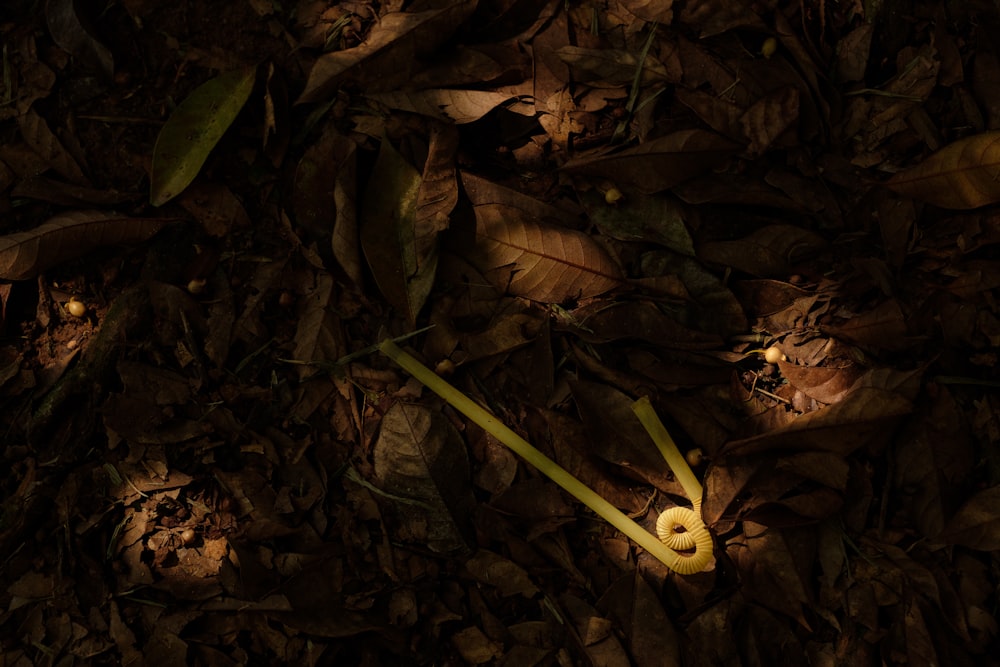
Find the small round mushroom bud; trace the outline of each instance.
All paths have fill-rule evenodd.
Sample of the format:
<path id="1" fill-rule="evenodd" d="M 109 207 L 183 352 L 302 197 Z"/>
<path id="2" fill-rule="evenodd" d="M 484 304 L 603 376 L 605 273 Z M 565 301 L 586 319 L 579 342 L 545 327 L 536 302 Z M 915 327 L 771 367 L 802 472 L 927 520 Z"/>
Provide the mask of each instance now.
<path id="1" fill-rule="evenodd" d="M 74 317 L 81 318 L 86 314 L 87 310 L 86 305 L 72 297 L 66 305 L 67 312 Z"/>

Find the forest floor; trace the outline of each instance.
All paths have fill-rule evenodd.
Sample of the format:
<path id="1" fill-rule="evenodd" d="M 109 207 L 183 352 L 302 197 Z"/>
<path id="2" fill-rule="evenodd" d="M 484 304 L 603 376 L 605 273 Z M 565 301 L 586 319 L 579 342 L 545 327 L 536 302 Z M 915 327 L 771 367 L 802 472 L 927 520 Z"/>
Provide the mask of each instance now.
<path id="1" fill-rule="evenodd" d="M 1000 10 L 991 2 L 655 0 L 305 0 L 21 2 L 0 9 L 3 66 L 0 110 L 0 443 L 0 665 L 639 665 L 999 665 L 1000 547 L 1000 262 Z M 698 573 L 679 574 L 592 512 L 377 350 L 389 337 L 651 533 L 660 511 L 694 501 L 630 409 L 647 396 L 693 467 L 714 552 Z"/>

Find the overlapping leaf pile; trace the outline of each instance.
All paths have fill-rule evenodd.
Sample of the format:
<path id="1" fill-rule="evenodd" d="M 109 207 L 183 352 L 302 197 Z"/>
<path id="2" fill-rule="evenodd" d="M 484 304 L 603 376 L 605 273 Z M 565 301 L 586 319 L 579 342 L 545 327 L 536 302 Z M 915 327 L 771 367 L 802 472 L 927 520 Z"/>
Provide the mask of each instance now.
<path id="1" fill-rule="evenodd" d="M 0 239 L 0 278 L 42 280 L 0 289 L 8 335 L 0 352 L 6 459 L 1 524 L 0 651 L 14 665 L 50 658 L 179 665 L 237 663 L 714 665 L 896 662 L 970 664 L 996 652 L 1000 482 L 996 350 L 999 338 L 995 134 L 1000 127 L 995 36 L 1000 19 L 991 8 L 916 3 L 901 21 L 898 8 L 701 1 L 326 3 L 205 3 L 181 1 L 185 16 L 128 1 L 100 16 L 96 34 L 71 2 L 45 3 L 49 35 L 3 24 L 18 53 L 3 61 L 10 83 L 0 115 L 12 138 L 0 145 L 0 187 L 15 230 Z M 685 501 L 629 406 L 648 394 L 705 479 L 704 517 L 717 542 L 715 565 L 695 576 L 677 577 L 370 351 L 380 337 L 427 327 L 405 344 L 609 501 L 651 529 L 659 510 Z M 76 321 L 52 302 L 86 300 L 87 318 Z M 52 110 L 67 99 L 75 122 Z"/>

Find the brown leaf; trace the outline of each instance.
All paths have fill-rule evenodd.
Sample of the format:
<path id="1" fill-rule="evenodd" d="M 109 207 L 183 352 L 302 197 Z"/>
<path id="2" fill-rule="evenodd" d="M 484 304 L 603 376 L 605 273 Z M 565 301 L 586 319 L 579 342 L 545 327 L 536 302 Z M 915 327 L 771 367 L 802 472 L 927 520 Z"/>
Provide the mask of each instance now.
<path id="1" fill-rule="evenodd" d="M 647 195 L 660 192 L 722 164 L 738 149 L 739 145 L 711 132 L 693 129 L 673 133 L 616 153 L 572 159 L 561 168 L 576 173 L 631 185 Z"/>
<path id="2" fill-rule="evenodd" d="M 621 301 L 613 304 L 594 302 L 573 310 L 573 318 L 581 324 L 578 334 L 582 340 L 597 343 L 625 339 L 637 339 L 676 349 L 709 349 L 718 347 L 723 342 L 719 336 L 686 327 L 660 310 L 655 303 L 648 301 Z"/>
<path id="3" fill-rule="evenodd" d="M 976 494 L 964 504 L 946 526 L 940 538 L 951 544 L 960 544 L 969 548 L 984 551 L 1000 551 L 1000 486 L 996 486 Z"/>
<path id="4" fill-rule="evenodd" d="M 460 0 L 453 3 L 446 3 L 444 8 L 412 13 L 394 12 L 385 15 L 375 25 L 364 43 L 354 48 L 325 54 L 318 59 L 311 70 L 304 90 L 296 104 L 321 101 L 346 80 L 353 79 L 367 84 L 368 91 L 397 89 L 400 84 L 405 83 L 416 69 L 421 56 L 433 52 L 475 9 L 478 0 Z"/>
<path id="5" fill-rule="evenodd" d="M 98 206 L 114 206 L 139 198 L 135 195 L 104 188 L 99 189 L 72 184 L 42 176 L 34 176 L 18 182 L 10 193 L 14 196 L 40 200 L 65 207 Z"/>
<path id="6" fill-rule="evenodd" d="M 40 156 L 45 160 L 48 166 L 73 183 L 86 186 L 90 184 L 76 159 L 69 153 L 49 127 L 45 120 L 30 108 L 22 115 L 18 117 L 19 126 L 26 143 Z"/>
<path id="7" fill-rule="evenodd" d="M 789 384 L 806 395 L 822 403 L 831 404 L 840 401 L 853 386 L 861 374 L 860 368 L 852 365 L 845 368 L 803 366 L 780 360 L 777 363 L 783 377 L 787 379 Z"/>
<path id="8" fill-rule="evenodd" d="M 496 587 L 501 597 L 508 597 L 516 595 L 532 598 L 539 591 L 526 571 L 515 563 L 499 555 L 489 551 L 480 549 L 464 565 L 465 569 L 472 578 L 485 586 Z"/>
<path id="9" fill-rule="evenodd" d="M 890 299 L 855 316 L 838 326 L 823 326 L 819 329 L 824 333 L 848 340 L 858 345 L 871 349 L 899 349 L 906 345 L 907 328 L 904 315 L 897 301 Z"/>
<path id="10" fill-rule="evenodd" d="M 24 280 L 62 262 L 82 256 L 95 249 L 107 245 L 145 241 L 156 233 L 172 220 L 152 218 L 131 218 L 95 211 L 79 211 L 59 214 L 35 229 L 0 237 L 0 280 Z"/>
<path id="11" fill-rule="evenodd" d="M 793 87 L 785 86 L 767 95 L 753 104 L 743 115 L 740 120 L 744 132 L 750 143 L 747 152 L 755 157 L 765 152 L 775 140 L 797 123 L 799 114 L 799 91 Z"/>
<path id="12" fill-rule="evenodd" d="M 519 209 L 498 204 L 475 206 L 477 225 L 474 263 L 493 284 L 511 294 L 546 303 L 559 303 L 574 299 L 593 297 L 619 286 L 623 283 L 620 269 L 603 248 L 587 235 L 577 231 L 548 226 L 529 218 Z"/>
<path id="13" fill-rule="evenodd" d="M 414 241 L 418 262 L 422 257 L 425 263 L 437 255 L 438 236 L 449 227 L 451 213 L 458 201 L 458 192 L 455 159 L 459 144 L 459 134 L 454 126 L 442 123 L 431 123 L 430 133 L 426 159 L 421 177 L 416 206 Z"/>
<path id="14" fill-rule="evenodd" d="M 640 84 L 645 85 L 660 82 L 677 83 L 681 81 L 682 73 L 676 62 L 672 72 L 653 56 L 648 55 L 640 61 L 639 55 L 623 49 L 591 49 L 567 45 L 554 50 L 555 54 L 570 67 L 574 81 L 585 81 L 599 87 L 629 86 L 635 78 L 637 70 L 641 72 Z"/>
<path id="15" fill-rule="evenodd" d="M 219 238 L 225 237 L 233 228 L 246 228 L 251 225 L 250 218 L 238 197 L 226 185 L 206 181 L 193 184 L 185 189 L 178 197 L 177 202 L 200 223 L 209 235 Z"/>
<path id="16" fill-rule="evenodd" d="M 774 224 L 759 229 L 743 239 L 732 241 L 713 241 L 705 243 L 698 247 L 698 256 L 703 260 L 740 270 L 760 277 L 787 274 L 795 264 L 825 247 L 826 243 L 822 237 L 798 226 L 779 224 Z"/>
<path id="17" fill-rule="evenodd" d="M 911 518 L 918 531 L 928 538 L 935 538 L 946 526 L 946 518 L 966 495 L 964 491 L 975 466 L 974 448 L 961 409 L 947 387 L 940 387 L 932 401 L 926 398 L 921 402 L 916 419 L 910 420 L 896 441 L 894 449 L 894 484 L 906 507 L 910 508 Z"/>
<path id="18" fill-rule="evenodd" d="M 330 309 L 331 298 L 334 293 L 334 279 L 326 272 L 315 272 L 315 282 L 298 301 L 298 323 L 295 335 L 295 347 L 293 358 L 300 362 L 326 361 L 339 358 L 346 352 L 339 320 Z M 310 366 L 298 365 L 300 378 L 304 379 L 314 374 L 314 370 Z"/>
<path id="19" fill-rule="evenodd" d="M 638 667 L 680 667 L 681 663 L 678 634 L 660 599 L 638 570 L 623 576 L 611 585 L 598 602 L 598 608 L 612 619 L 625 634 L 632 659 Z"/>
<path id="20" fill-rule="evenodd" d="M 381 422 L 380 433 L 373 452 L 375 473 L 383 490 L 394 497 L 398 511 L 400 538 L 421 542 L 436 553 L 467 549 L 466 532 L 469 528 L 474 501 L 471 492 L 469 464 L 464 443 L 456 430 L 440 412 L 432 411 L 424 406 L 396 402 L 386 413 Z"/>
<path id="21" fill-rule="evenodd" d="M 90 69 L 102 73 L 108 80 L 113 77 L 114 63 L 112 54 L 104 45 L 93 36 L 78 14 L 73 0 L 46 0 L 45 13 L 48 28 L 53 40 L 63 49 Z"/>
<path id="22" fill-rule="evenodd" d="M 672 18 L 672 6 L 675 0 L 623 0 L 620 4 L 629 12 L 637 17 L 649 21 L 658 21 L 665 25 L 669 24 Z"/>
<path id="23" fill-rule="evenodd" d="M 885 185 L 900 195 L 924 201 L 939 207 L 953 209 L 970 209 L 988 205 L 1000 201 L 1000 131 L 992 131 L 964 138 L 950 144 L 932 155 L 916 166 L 896 174 Z"/>
<path id="24" fill-rule="evenodd" d="M 415 91 L 398 90 L 367 93 L 367 97 L 391 108 L 414 112 L 445 122 L 460 124 L 470 123 L 478 120 L 495 108 L 505 103 L 517 94 L 511 91 L 434 88 Z"/>
<path id="25" fill-rule="evenodd" d="M 380 290 L 390 304 L 412 323 L 426 300 L 433 282 L 437 266 L 436 233 L 419 228 L 417 222 L 417 208 L 422 179 L 420 174 L 384 137 L 372 175 L 364 195 L 361 225 L 361 243 L 366 258 Z M 418 238 L 422 239 L 418 248 Z"/>
<path id="26" fill-rule="evenodd" d="M 335 259 L 354 284 L 361 284 L 363 273 L 356 209 L 356 143 L 336 130 L 334 123 L 327 123 L 318 140 L 311 143 L 296 167 L 292 198 L 292 205 L 297 223 L 317 239 L 330 242 Z"/>
<path id="27" fill-rule="evenodd" d="M 796 451 L 830 451 L 845 455 L 862 446 L 884 426 L 893 419 L 912 412 L 912 404 L 896 393 L 873 388 L 862 388 L 850 394 L 845 400 L 831 406 L 796 417 L 785 427 L 748 438 L 727 443 L 723 451 L 729 455 L 745 455 L 777 449 Z"/>
<path id="28" fill-rule="evenodd" d="M 729 0 L 693 0 L 684 4 L 677 18 L 680 23 L 696 26 L 700 29 L 700 37 L 704 38 L 722 33 L 735 28 L 749 28 L 755 31 L 767 32 L 768 28 L 757 14 L 750 9 L 750 4 L 739 1 L 734 2 Z"/>
<path id="29" fill-rule="evenodd" d="M 665 492 L 683 496 L 683 490 L 673 477 L 665 461 L 631 409 L 632 399 L 608 385 L 580 380 L 569 383 L 588 436 L 587 440 L 593 453 L 602 459 L 625 469 L 626 474 L 634 475 Z"/>
<path id="30" fill-rule="evenodd" d="M 800 530 L 783 530 L 771 529 L 747 520 L 743 525 L 746 535 L 745 544 L 731 548 L 734 558 L 742 573 L 744 592 L 763 605 L 792 617 L 808 628 L 808 623 L 803 614 L 803 608 L 811 603 L 811 576 L 804 573 L 810 572 L 814 560 L 806 533 Z"/>

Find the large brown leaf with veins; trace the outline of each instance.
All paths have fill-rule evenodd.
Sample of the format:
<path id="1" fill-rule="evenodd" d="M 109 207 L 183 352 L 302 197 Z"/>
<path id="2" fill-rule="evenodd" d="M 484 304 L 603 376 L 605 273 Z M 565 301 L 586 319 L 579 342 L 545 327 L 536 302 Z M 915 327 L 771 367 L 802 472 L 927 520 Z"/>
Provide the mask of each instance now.
<path id="1" fill-rule="evenodd" d="M 600 295 L 622 284 L 623 280 L 619 267 L 603 248 L 589 236 L 577 231 L 543 224 L 529 217 L 521 210 L 509 205 L 493 203 L 476 206 L 476 251 L 473 262 L 491 282 L 508 293 L 541 302 L 554 303 Z"/>
<path id="2" fill-rule="evenodd" d="M 0 237 L 0 280 L 22 280 L 31 278 L 43 271 L 62 262 L 79 257 L 101 246 L 144 241 L 151 237 L 171 220 L 166 219 L 132 218 L 96 211 L 79 211 L 60 214 L 35 229 Z"/>
<path id="3" fill-rule="evenodd" d="M 1000 201 L 1000 132 L 993 131 L 963 138 L 941 149 L 916 166 L 896 174 L 886 184 L 889 188 L 902 195 L 948 209 L 973 209 Z"/>

